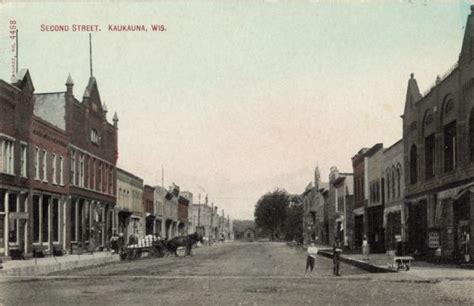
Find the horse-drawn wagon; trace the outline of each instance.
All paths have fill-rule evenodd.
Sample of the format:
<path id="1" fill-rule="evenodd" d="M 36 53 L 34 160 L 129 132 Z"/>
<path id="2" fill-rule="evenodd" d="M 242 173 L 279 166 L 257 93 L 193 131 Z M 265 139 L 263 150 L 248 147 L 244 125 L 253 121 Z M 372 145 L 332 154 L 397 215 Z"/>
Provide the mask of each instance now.
<path id="1" fill-rule="evenodd" d="M 165 256 L 166 252 L 166 246 L 164 241 L 159 239 L 156 236 L 150 235 L 139 239 L 135 242 L 137 243 L 130 244 L 123 249 L 121 255 L 121 259 L 123 260 L 127 259 L 130 260 L 143 257 L 145 253 L 146 254 L 151 257 L 161 257 Z"/>

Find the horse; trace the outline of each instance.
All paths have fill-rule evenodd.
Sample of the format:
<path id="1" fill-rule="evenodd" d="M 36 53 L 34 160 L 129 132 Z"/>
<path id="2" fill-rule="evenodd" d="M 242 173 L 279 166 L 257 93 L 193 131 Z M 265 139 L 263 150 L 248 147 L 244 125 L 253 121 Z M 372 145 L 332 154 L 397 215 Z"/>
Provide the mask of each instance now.
<path id="1" fill-rule="evenodd" d="M 192 256 L 191 250 L 192 250 L 193 245 L 197 243 L 198 241 L 203 242 L 203 237 L 196 232 L 195 233 L 185 236 L 180 236 L 173 238 L 166 243 L 166 247 L 170 253 L 174 253 L 177 258 L 177 251 L 178 247 L 186 247 L 186 255 L 188 255 Z"/>

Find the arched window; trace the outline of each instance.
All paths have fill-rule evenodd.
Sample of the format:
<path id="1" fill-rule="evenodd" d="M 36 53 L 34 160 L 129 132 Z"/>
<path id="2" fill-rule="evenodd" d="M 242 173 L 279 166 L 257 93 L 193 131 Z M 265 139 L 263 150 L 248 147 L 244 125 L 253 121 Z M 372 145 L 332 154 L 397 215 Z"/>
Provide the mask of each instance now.
<path id="1" fill-rule="evenodd" d="M 469 121 L 469 141 L 470 157 L 470 161 L 473 162 L 474 162 L 474 107 L 471 111 Z"/>
<path id="2" fill-rule="evenodd" d="M 386 184 L 387 196 L 387 200 L 390 200 L 390 182 L 391 184 L 390 179 L 390 171 L 387 167 L 386 172 Z"/>
<path id="3" fill-rule="evenodd" d="M 394 198 L 396 197 L 395 195 L 395 187 L 396 183 L 395 176 L 396 172 L 394 167 L 392 166 L 391 176 L 392 184 L 392 188 L 391 190 L 392 194 L 392 198 L 396 199 Z"/>
<path id="4" fill-rule="evenodd" d="M 397 184 L 398 198 L 402 197 L 401 196 L 401 166 L 399 163 L 397 166 Z"/>
<path id="5" fill-rule="evenodd" d="M 454 121 L 444 126 L 444 168 L 445 172 L 453 171 L 456 167 L 457 161 L 457 147 L 456 143 L 457 139 L 457 130 L 456 132 L 457 126 L 456 121 Z"/>
<path id="6" fill-rule="evenodd" d="M 416 184 L 417 182 L 417 149 L 416 145 L 412 145 L 412 146 L 410 149 L 410 159 L 409 163 L 410 169 L 410 183 L 412 184 Z"/>

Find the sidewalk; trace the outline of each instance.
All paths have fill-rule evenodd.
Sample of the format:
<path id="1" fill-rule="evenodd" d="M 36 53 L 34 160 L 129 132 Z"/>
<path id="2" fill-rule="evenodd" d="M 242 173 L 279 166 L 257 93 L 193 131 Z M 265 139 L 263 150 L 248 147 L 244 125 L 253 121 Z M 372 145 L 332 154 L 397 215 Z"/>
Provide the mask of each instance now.
<path id="1" fill-rule="evenodd" d="M 399 271 L 399 273 L 407 276 L 412 277 L 427 279 L 474 279 L 474 270 L 463 268 L 457 265 L 451 264 L 436 264 L 418 260 L 413 260 L 409 271 Z M 387 254 L 371 254 L 367 257 L 362 254 L 343 254 L 341 256 L 341 261 L 355 266 L 372 273 L 381 273 L 398 272 L 395 270 L 390 269 L 388 265 L 393 263 L 393 257 Z M 323 245 L 317 246 L 320 251 L 319 254 L 325 257 L 332 258 L 332 247 Z"/>
<path id="2" fill-rule="evenodd" d="M 120 259 L 118 255 L 113 255 L 109 252 L 97 252 L 93 254 L 67 255 L 56 257 L 51 256 L 42 258 L 23 260 L 12 260 L 4 261 L 2 265 L 4 269 L 0 269 L 0 277 L 5 276 L 31 276 L 48 274 L 53 272 L 78 268 L 83 267 L 100 265 L 111 262 L 119 261 Z"/>

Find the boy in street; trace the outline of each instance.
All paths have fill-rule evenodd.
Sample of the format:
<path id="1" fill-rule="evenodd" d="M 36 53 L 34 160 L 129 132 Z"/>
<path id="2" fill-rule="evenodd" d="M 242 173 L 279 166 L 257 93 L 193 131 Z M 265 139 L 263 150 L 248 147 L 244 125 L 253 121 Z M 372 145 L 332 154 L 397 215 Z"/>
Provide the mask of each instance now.
<path id="1" fill-rule="evenodd" d="M 314 268 L 315 260 L 316 257 L 318 252 L 318 248 L 316 246 L 314 241 L 311 241 L 310 244 L 307 249 L 307 258 L 305 274 L 305 276 L 308 271 L 308 267 L 310 270 L 310 272 L 311 274 Z"/>

